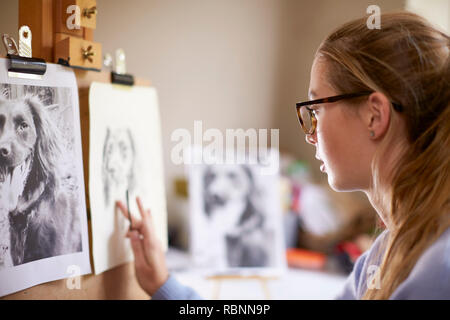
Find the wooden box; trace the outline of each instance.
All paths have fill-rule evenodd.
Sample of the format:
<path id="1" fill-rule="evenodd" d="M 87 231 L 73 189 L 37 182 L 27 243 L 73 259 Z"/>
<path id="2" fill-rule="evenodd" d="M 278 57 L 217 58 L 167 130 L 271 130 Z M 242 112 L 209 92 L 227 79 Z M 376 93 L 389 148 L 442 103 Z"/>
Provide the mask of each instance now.
<path id="1" fill-rule="evenodd" d="M 59 41 L 55 41 L 55 61 L 61 58 L 69 62 L 70 66 L 75 66 L 87 68 L 101 69 L 102 65 L 102 49 L 101 44 L 75 37 L 60 34 L 56 34 L 54 38 L 59 39 L 64 38 Z"/>

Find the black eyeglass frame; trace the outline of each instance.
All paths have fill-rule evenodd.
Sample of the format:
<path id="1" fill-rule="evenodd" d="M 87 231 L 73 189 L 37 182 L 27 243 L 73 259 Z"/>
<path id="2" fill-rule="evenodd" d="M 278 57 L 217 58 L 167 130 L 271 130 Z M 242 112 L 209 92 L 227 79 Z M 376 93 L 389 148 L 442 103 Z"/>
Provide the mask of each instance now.
<path id="1" fill-rule="evenodd" d="M 301 107 L 306 107 L 310 105 L 328 103 L 336 102 L 341 100 L 354 98 L 369 95 L 373 93 L 373 91 L 363 91 L 363 92 L 344 94 L 313 100 L 296 103 L 297 115 L 301 126 L 305 133 L 309 135 L 314 134 L 317 122 L 317 120 L 314 114 L 312 109 L 308 108 L 307 109 L 310 115 L 312 123 L 310 131 L 308 131 L 301 116 L 300 111 Z M 395 111 L 399 112 L 403 112 L 403 108 L 401 104 L 391 102 Z"/>

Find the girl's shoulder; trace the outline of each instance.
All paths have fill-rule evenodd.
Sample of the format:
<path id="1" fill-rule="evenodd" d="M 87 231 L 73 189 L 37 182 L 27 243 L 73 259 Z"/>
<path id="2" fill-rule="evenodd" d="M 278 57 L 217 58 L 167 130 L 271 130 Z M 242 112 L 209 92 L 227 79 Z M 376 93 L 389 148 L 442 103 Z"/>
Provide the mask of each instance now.
<path id="1" fill-rule="evenodd" d="M 392 295 L 390 299 L 450 299 L 450 228 L 444 231 L 435 242 L 428 248 L 425 251 L 419 259 L 407 278 L 396 290 Z"/>
<path id="2" fill-rule="evenodd" d="M 389 299 L 450 299 L 450 228 L 443 232 L 440 236 L 421 256 L 407 278 L 400 284 Z M 370 249 L 363 254 L 356 262 L 353 270 L 342 293 L 337 299 L 361 299 L 379 269 L 389 234 L 389 230 L 384 230 L 377 238 Z"/>

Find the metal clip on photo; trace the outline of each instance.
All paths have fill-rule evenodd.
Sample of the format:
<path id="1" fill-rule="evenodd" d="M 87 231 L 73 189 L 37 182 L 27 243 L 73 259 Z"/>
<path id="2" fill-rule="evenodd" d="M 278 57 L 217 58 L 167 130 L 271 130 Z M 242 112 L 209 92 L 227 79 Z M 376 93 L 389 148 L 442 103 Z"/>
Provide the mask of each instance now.
<path id="1" fill-rule="evenodd" d="M 10 36 L 6 34 L 2 34 L 2 39 L 7 52 L 7 58 L 9 59 L 8 74 L 9 77 L 13 77 L 29 79 L 42 79 L 42 76 L 45 74 L 47 67 L 45 60 L 37 58 L 32 58 L 32 36 L 30 28 L 27 26 L 22 26 L 19 30 L 19 48 L 14 39 Z"/>
<path id="2" fill-rule="evenodd" d="M 134 78 L 131 74 L 126 74 L 126 58 L 123 49 L 120 49 L 116 50 L 116 57 L 115 70 L 111 72 L 111 82 L 115 84 L 120 84 L 124 85 L 133 86 L 134 84 Z M 108 55 L 106 56 L 105 57 L 105 65 L 107 60 L 110 61 L 112 56 Z"/>

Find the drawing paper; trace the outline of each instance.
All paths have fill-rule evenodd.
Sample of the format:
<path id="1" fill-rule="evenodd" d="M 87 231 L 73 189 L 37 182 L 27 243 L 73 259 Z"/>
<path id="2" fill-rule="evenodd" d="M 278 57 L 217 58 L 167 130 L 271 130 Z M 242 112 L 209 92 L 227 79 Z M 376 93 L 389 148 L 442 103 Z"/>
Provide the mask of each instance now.
<path id="1" fill-rule="evenodd" d="M 156 232 L 166 250 L 167 246 L 167 218 L 165 196 L 159 110 L 156 90 L 151 87 L 114 85 L 99 83 L 92 83 L 89 94 L 90 108 L 90 170 L 89 189 L 91 210 L 93 245 L 94 269 L 97 274 L 121 264 L 132 261 L 133 255 L 129 239 L 125 237 L 129 227 L 129 221 L 115 208 L 115 202 L 120 200 L 126 205 L 126 193 L 128 189 L 130 209 L 135 219 L 141 219 L 136 202 L 137 195 L 141 198 L 145 208 L 150 208 L 155 222 Z"/>

